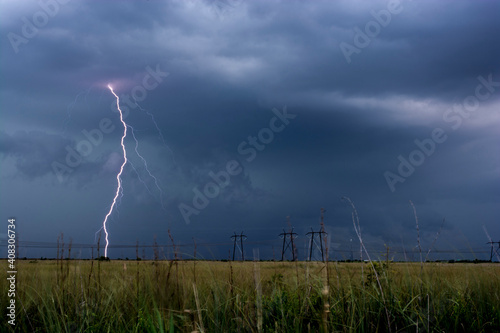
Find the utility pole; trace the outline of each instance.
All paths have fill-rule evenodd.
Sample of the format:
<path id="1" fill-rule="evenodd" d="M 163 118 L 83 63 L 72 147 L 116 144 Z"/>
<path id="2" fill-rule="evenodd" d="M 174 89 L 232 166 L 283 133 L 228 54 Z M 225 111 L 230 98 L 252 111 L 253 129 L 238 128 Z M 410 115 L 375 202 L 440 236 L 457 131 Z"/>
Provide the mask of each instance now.
<path id="1" fill-rule="evenodd" d="M 311 235 L 310 238 L 310 244 L 309 255 L 308 260 L 311 261 L 312 259 L 313 248 L 313 244 L 315 244 L 318 249 L 319 251 L 320 249 L 322 261 L 324 261 L 324 255 L 322 243 L 322 236 L 323 234 L 327 234 L 323 229 L 319 231 L 315 231 L 311 228 L 311 232 L 306 233 L 306 235 Z M 315 235 L 319 235 L 319 247 L 315 240 Z"/>
<path id="2" fill-rule="evenodd" d="M 314 237 L 315 233 L 311 227 L 311 232 L 306 233 L 306 235 L 312 234 L 310 242 L 310 248 L 308 260 L 311 261 L 313 246 Z"/>
<path id="3" fill-rule="evenodd" d="M 487 244 L 491 244 L 490 259 L 489 261 L 492 262 L 493 251 L 494 252 L 497 254 L 500 253 L 500 241 L 496 242 L 491 241 L 486 243 Z M 498 244 L 499 245 L 498 250 L 494 250 L 494 244 Z"/>
<path id="4" fill-rule="evenodd" d="M 281 236 L 283 240 L 282 250 L 282 254 L 281 261 L 285 260 L 284 259 L 285 253 L 288 249 L 289 247 L 292 252 L 292 260 L 295 261 L 297 260 L 296 255 L 294 240 L 297 236 L 297 233 L 293 232 L 294 227 L 293 229 L 292 227 L 289 232 L 285 232 L 283 228 L 283 233 L 279 234 L 280 238 Z"/>
<path id="5" fill-rule="evenodd" d="M 232 238 L 234 241 L 233 250 L 233 254 L 232 259 L 234 262 L 235 258 L 236 248 L 238 248 L 240 252 L 241 260 L 243 261 L 245 260 L 244 257 L 243 240 L 247 240 L 247 236 L 243 234 L 243 232 L 239 233 L 241 234 L 236 234 L 236 232 L 233 233 L 235 234 L 229 238 Z M 238 241 L 239 239 L 239 243 Z"/>

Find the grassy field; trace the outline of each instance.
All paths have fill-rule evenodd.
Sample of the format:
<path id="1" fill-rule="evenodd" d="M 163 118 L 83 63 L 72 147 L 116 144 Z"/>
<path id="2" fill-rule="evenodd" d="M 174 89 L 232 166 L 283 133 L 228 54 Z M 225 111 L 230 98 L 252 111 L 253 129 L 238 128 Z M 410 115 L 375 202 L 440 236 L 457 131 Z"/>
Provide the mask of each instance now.
<path id="1" fill-rule="evenodd" d="M 15 329 L 6 323 L 6 310 L 1 332 L 296 332 L 416 332 L 421 331 L 450 332 L 498 332 L 500 328 L 500 264 L 459 264 L 425 263 L 422 270 L 420 263 L 374 262 L 374 267 L 369 263 L 350 263 L 284 262 L 145 261 L 48 260 L 17 260 L 17 312 Z M 0 275 L 2 294 L 0 300 L 2 309 L 8 307 L 6 269 Z M 2 260 L 2 267 L 7 267 L 7 262 Z"/>

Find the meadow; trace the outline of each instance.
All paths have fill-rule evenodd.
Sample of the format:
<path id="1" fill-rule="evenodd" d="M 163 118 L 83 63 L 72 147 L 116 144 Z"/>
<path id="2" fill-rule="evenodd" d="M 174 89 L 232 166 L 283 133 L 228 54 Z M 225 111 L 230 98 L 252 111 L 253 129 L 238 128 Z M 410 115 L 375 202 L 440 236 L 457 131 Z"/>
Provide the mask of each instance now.
<path id="1" fill-rule="evenodd" d="M 493 263 L 423 263 L 397 263 L 386 261 L 340 263 L 336 262 L 263 262 L 199 261 L 52 260 L 17 260 L 17 303 L 15 328 L 3 320 L 1 332 L 260 332 L 498 332 L 500 328 L 500 265 Z M 8 306 L 6 268 L 0 274 L 1 306 L 4 310 Z M 7 267 L 7 262 L 2 260 L 1 267 Z"/>

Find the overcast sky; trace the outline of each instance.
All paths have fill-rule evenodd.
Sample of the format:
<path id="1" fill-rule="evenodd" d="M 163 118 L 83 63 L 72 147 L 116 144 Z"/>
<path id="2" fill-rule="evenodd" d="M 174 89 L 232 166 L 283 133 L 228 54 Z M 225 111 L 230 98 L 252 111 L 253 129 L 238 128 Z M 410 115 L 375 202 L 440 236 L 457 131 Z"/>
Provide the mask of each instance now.
<path id="1" fill-rule="evenodd" d="M 415 204 L 419 220 L 422 245 L 427 252 L 442 224 L 434 258 L 490 258 L 484 226 L 496 242 L 500 236 L 500 42 L 499 1 L 237 1 L 83 1 L 43 0 L 39 2 L 1 0 L 0 9 L 1 46 L 0 215 L 6 224 L 9 217 L 16 217 L 19 241 L 54 243 L 62 232 L 66 243 L 93 244 L 117 190 L 117 174 L 124 160 L 120 142 L 124 131 L 109 84 L 120 97 L 125 122 L 134 129 L 138 149 L 129 127 L 125 141 L 128 160 L 121 178 L 124 191 L 108 222 L 111 258 L 134 256 L 130 250 L 111 246 L 154 243 L 169 244 L 168 228 L 177 244 L 201 244 L 198 250 L 205 258 L 226 258 L 232 250 L 230 235 L 243 231 L 248 237 L 245 249 L 248 258 L 257 247 L 263 259 L 280 255 L 282 241 L 277 234 L 288 229 L 287 216 L 297 235 L 299 258 L 305 258 L 309 230 L 319 230 L 320 208 L 326 208 L 324 221 L 332 257 L 349 259 L 351 246 L 360 249 L 351 218 L 352 209 L 341 197 L 350 197 L 358 210 L 363 239 L 376 256 L 386 243 L 398 253 L 415 250 L 418 235 L 410 200 Z M 21 256 L 55 256 L 55 249 L 21 248 Z M 74 250 L 75 256 L 90 256 L 90 249 Z M 185 257 L 192 255 L 192 248 L 182 247 Z"/>

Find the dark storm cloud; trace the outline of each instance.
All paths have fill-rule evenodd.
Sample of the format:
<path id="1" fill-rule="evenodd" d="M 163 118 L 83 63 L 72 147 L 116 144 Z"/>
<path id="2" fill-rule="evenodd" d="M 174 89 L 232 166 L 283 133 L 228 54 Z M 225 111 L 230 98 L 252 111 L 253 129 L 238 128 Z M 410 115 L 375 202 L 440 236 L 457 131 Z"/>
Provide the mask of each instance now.
<path id="1" fill-rule="evenodd" d="M 25 176 L 31 178 L 40 177 L 52 172 L 51 166 L 51 162 L 60 157 L 65 155 L 65 151 L 64 147 L 70 142 L 57 135 L 52 135 L 37 131 L 32 131 L 28 132 L 20 131 L 10 135 L 4 132 L 0 132 L 0 151 L 5 157 L 10 156 L 15 158 L 15 164 L 18 170 Z"/>
<path id="2" fill-rule="evenodd" d="M 97 156 L 95 160 L 83 160 L 77 165 L 68 166 L 67 161 L 68 156 L 71 156 L 72 161 L 76 161 L 74 158 L 76 150 L 76 144 L 74 140 L 70 140 L 60 135 L 50 134 L 35 130 L 31 131 L 18 131 L 11 135 L 4 132 L 0 132 L 0 156 L 2 156 L 5 164 L 11 163 L 7 158 L 11 158 L 16 168 L 22 176 L 30 180 L 34 180 L 47 176 L 53 180 L 53 184 L 63 185 L 67 181 L 67 185 L 75 185 L 79 188 L 86 186 L 88 183 L 94 181 L 100 177 L 109 177 L 114 172 L 116 168 L 109 170 L 106 166 L 106 161 L 102 155 Z M 64 174 L 64 177 L 58 177 L 59 174 Z M 67 168 L 62 170 L 59 168 Z"/>
<path id="3" fill-rule="evenodd" d="M 101 3 L 73 1 L 60 5 L 56 14 L 15 52 L 7 36 L 11 32 L 22 36 L 23 16 L 32 22 L 33 14 L 43 9 L 37 4 L 2 3 L 1 19 L 2 51 L 0 92 L 3 130 L 0 139 L 1 152 L 21 175 L 33 180 L 46 177 L 56 191 L 65 188 L 76 196 L 85 194 L 85 202 L 75 202 L 74 211 L 97 207 L 90 217 L 74 222 L 89 223 L 90 239 L 98 228 L 115 186 L 113 175 L 119 162 L 121 126 L 106 84 L 113 81 L 120 96 L 131 95 L 153 69 L 168 74 L 138 102 L 145 111 L 130 105 L 127 121 L 135 127 L 141 151 L 162 186 L 166 212 L 159 207 L 160 194 L 135 152 L 131 137 L 127 142 L 130 158 L 138 173 L 127 165 L 124 176 L 124 199 L 111 227 L 122 242 L 135 242 L 134 226 L 141 220 L 143 241 L 149 241 L 154 232 L 164 235 L 166 219 L 174 231 L 190 239 L 191 233 L 215 242 L 235 229 L 245 230 L 255 238 L 268 227 L 275 233 L 287 226 L 285 216 L 291 215 L 295 227 L 305 229 L 318 223 L 319 207 L 326 207 L 328 219 L 338 236 L 331 239 L 346 246 L 344 237 L 353 237 L 350 207 L 338 199 L 347 194 L 358 206 L 366 239 L 380 245 L 413 237 L 415 224 L 407 201 L 412 198 L 422 216 L 422 227 L 432 234 L 446 216 L 445 230 L 464 230 L 478 245 L 485 237 L 471 220 L 478 210 L 491 230 L 498 215 L 498 143 L 498 86 L 492 86 L 491 94 L 475 112 L 461 118 L 457 130 L 443 117 L 449 109 L 475 93 L 480 77 L 500 82 L 500 46 L 497 41 L 499 2 L 430 2 L 400 1 L 398 11 L 361 52 L 351 54 L 349 64 L 340 47 L 342 42 L 355 45 L 356 27 L 364 31 L 367 24 L 390 7 L 390 2 L 270 1 L 110 1 Z M 243 170 L 186 226 L 177 206 L 192 203 L 195 188 L 202 190 L 211 179 L 210 172 L 221 172 L 232 159 L 238 162 Z M 392 192 L 383 175 L 387 171 L 397 173 L 400 155 L 407 159 L 416 148 L 415 141 L 429 139 L 434 128 L 442 128 L 448 138 Z M 51 162 L 65 163 L 68 145 L 73 148 L 89 138 L 83 133 L 98 129 L 101 119 L 108 118 L 114 126 L 78 165 L 59 184 Z M 284 109 L 297 116 L 252 159 L 238 151 L 239 145 L 269 126 L 275 108 Z M 165 145 L 146 111 L 153 113 L 168 146 Z M 52 201 L 50 193 L 39 199 L 48 204 Z M 103 193 L 92 201 L 88 193 Z"/>

